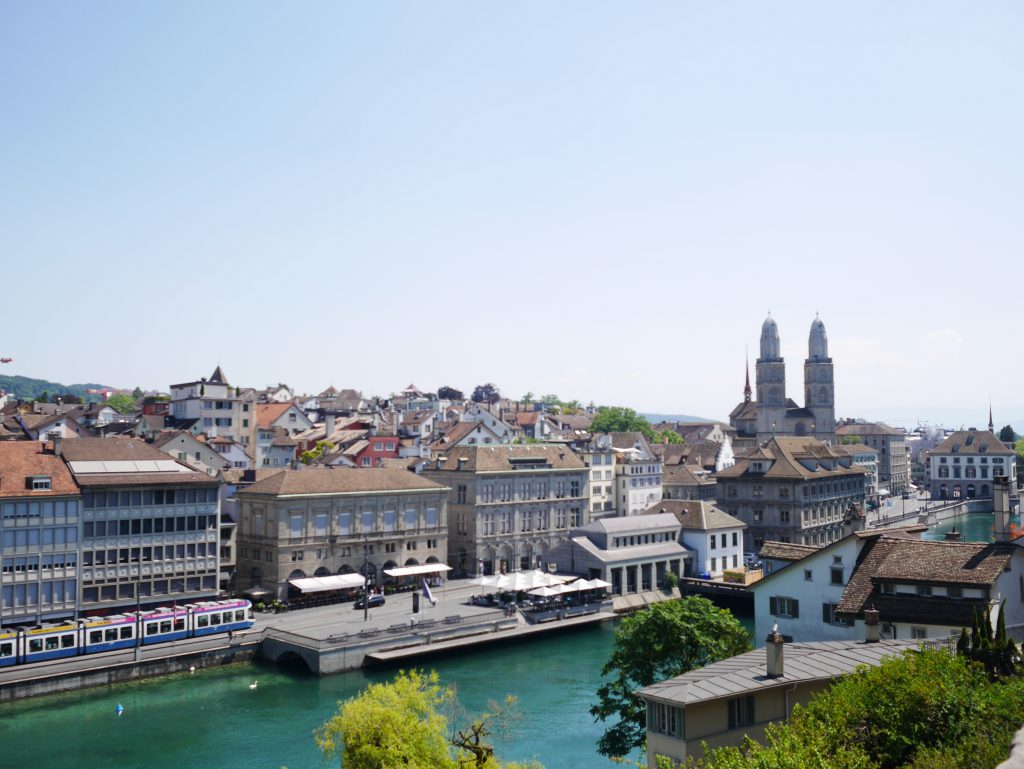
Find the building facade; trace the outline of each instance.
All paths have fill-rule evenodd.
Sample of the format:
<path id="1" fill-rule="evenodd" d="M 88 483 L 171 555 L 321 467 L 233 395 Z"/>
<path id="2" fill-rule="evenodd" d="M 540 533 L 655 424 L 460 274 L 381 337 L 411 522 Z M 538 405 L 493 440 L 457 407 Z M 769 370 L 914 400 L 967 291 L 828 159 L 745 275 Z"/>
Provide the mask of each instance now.
<path id="1" fill-rule="evenodd" d="M 777 323 L 769 316 L 762 325 L 760 341 L 760 354 L 756 362 L 756 401 L 752 401 L 748 369 L 743 401 L 730 413 L 730 425 L 737 430 L 736 449 L 749 448 L 774 436 L 811 437 L 828 444 L 835 444 L 835 393 L 833 360 L 829 357 L 827 336 L 824 324 L 818 317 L 812 322 L 808 343 L 808 356 L 804 362 L 804 406 L 799 406 L 786 395 L 785 361 L 782 357 Z"/>
<path id="2" fill-rule="evenodd" d="M 954 431 L 939 445 L 927 453 L 926 468 L 929 490 L 933 499 L 984 498 L 992 496 L 994 478 L 1007 477 L 1012 494 L 1016 494 L 1017 485 L 1016 460 L 1015 452 L 1004 444 L 991 431 L 971 430 Z"/>
<path id="3" fill-rule="evenodd" d="M 373 586 L 384 583 L 383 571 L 394 567 L 446 562 L 448 554 L 447 487 L 404 470 L 387 468 L 311 468 L 278 472 L 237 492 L 238 519 L 237 583 L 241 589 L 263 587 L 281 598 L 287 597 L 289 580 L 361 572 Z"/>
<path id="4" fill-rule="evenodd" d="M 718 507 L 747 525 L 745 551 L 757 551 L 766 540 L 813 545 L 829 544 L 843 536 L 844 526 L 852 515 L 863 515 L 867 469 L 853 463 L 849 452 L 833 450 L 830 446 L 811 438 L 775 437 L 762 444 L 756 451 L 738 459 L 735 465 L 716 474 Z"/>
<path id="5" fill-rule="evenodd" d="M 616 500 L 618 515 L 623 516 L 639 515 L 662 498 L 662 476 L 663 464 L 660 458 L 655 454 L 646 438 L 639 432 L 609 433 L 615 455 Z"/>
<path id="6" fill-rule="evenodd" d="M 588 469 L 580 458 L 566 447 L 551 445 L 502 445 L 490 446 L 457 447 L 430 463 L 423 471 L 423 475 L 449 488 L 448 523 L 450 539 L 450 560 L 457 574 L 492 574 L 530 568 L 546 563 L 546 553 L 558 543 L 566 540 L 571 530 L 586 523 L 590 501 L 587 491 Z"/>
<path id="7" fill-rule="evenodd" d="M 135 439 L 113 438 L 84 438 L 64 442 L 62 452 L 77 484 L 82 488 L 82 512 L 80 609 L 83 614 L 106 614 L 131 608 L 214 599 L 219 595 L 219 482 L 174 460 L 162 452 Z"/>
<path id="8" fill-rule="evenodd" d="M 171 385 L 171 401 L 170 414 L 178 421 L 196 420 L 192 431 L 212 436 L 227 436 L 244 445 L 250 442 L 251 429 L 255 424 L 251 400 L 229 384 L 221 369 L 219 365 L 208 379 Z"/>
<path id="9" fill-rule="evenodd" d="M 78 571 L 81 494 L 64 462 L 50 447 L 36 441 L 2 441 L 0 447 L 0 620 L 4 625 L 33 624 L 76 616 L 78 601 Z"/>
<path id="10" fill-rule="evenodd" d="M 878 451 L 877 461 L 879 488 L 879 495 L 884 490 L 896 497 L 909 490 L 910 478 L 910 470 L 906 440 L 906 434 L 902 431 L 880 423 L 854 422 L 841 425 L 835 431 L 840 440 L 860 440 L 862 444 Z M 857 444 L 849 444 L 848 448 L 855 449 Z"/>

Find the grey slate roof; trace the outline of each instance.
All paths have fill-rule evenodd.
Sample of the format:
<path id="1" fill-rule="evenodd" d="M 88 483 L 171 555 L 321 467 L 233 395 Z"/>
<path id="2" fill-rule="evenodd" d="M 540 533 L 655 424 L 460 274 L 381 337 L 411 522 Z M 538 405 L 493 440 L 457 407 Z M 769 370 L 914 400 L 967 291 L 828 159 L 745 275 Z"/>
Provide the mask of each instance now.
<path id="1" fill-rule="evenodd" d="M 646 510 L 642 515 L 651 516 L 658 514 L 670 514 L 674 516 L 683 529 L 704 531 L 727 528 L 746 528 L 746 524 L 721 510 L 709 502 L 693 500 L 661 500 Z"/>
<path id="2" fill-rule="evenodd" d="M 791 686 L 796 683 L 829 680 L 852 673 L 861 665 L 877 666 L 883 659 L 918 647 L 921 641 L 907 640 L 888 640 L 875 643 L 860 641 L 839 641 L 785 644 L 783 649 L 784 659 L 784 676 L 769 679 L 766 674 L 766 651 L 763 647 L 640 689 L 636 692 L 645 698 L 676 705 L 686 705 L 749 694 L 761 690 Z"/>

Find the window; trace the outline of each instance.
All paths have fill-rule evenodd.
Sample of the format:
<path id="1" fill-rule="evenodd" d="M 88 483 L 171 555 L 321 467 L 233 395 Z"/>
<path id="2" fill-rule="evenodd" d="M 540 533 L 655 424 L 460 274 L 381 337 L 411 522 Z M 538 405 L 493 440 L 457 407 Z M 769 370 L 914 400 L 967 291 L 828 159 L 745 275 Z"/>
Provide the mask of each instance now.
<path id="1" fill-rule="evenodd" d="M 711 536 L 710 534 L 710 546 L 709 544 L 710 549 L 715 549 L 716 547 L 716 535 L 712 534 Z"/>
<path id="2" fill-rule="evenodd" d="M 932 595 L 932 587 L 929 585 L 916 585 L 916 591 L 917 595 L 926 597 Z"/>
<path id="3" fill-rule="evenodd" d="M 753 511 L 753 520 L 755 523 L 759 523 L 763 521 L 763 508 L 755 508 Z"/>
<path id="4" fill-rule="evenodd" d="M 841 567 L 832 566 L 830 569 L 830 584 L 835 585 L 843 585 L 843 568 Z"/>
<path id="5" fill-rule="evenodd" d="M 915 627 L 911 626 L 911 638 L 916 640 L 919 639 L 923 639 L 927 638 L 927 632 L 925 627 Z"/>
<path id="6" fill-rule="evenodd" d="M 958 599 L 963 597 L 963 588 L 959 586 L 947 586 L 947 596 L 950 598 L 958 598 Z"/>
<path id="7" fill-rule="evenodd" d="M 836 616 L 837 603 L 822 603 L 823 614 L 822 619 L 825 624 L 848 627 L 853 623 L 845 618 Z"/>
<path id="8" fill-rule="evenodd" d="M 733 548 L 738 546 L 738 533 L 736 532 L 732 532 L 732 544 Z"/>
<path id="9" fill-rule="evenodd" d="M 729 729 L 734 729 L 749 726 L 755 723 L 754 704 L 754 698 L 751 694 L 746 696 L 732 699 L 728 701 L 728 719 Z"/>
<path id="10" fill-rule="evenodd" d="M 780 522 L 783 523 L 790 523 L 790 510 L 780 510 L 779 514 Z"/>
<path id="11" fill-rule="evenodd" d="M 674 737 L 678 739 L 684 739 L 684 712 L 682 708 L 649 701 L 647 705 L 648 712 L 647 727 L 649 731 Z"/>
<path id="12" fill-rule="evenodd" d="M 51 477 L 47 476 L 36 476 L 31 478 L 31 490 L 51 490 Z"/>
<path id="13" fill-rule="evenodd" d="M 459 484 L 457 487 L 457 496 L 456 500 L 457 504 L 466 504 L 467 486 L 463 484 Z"/>
<path id="14" fill-rule="evenodd" d="M 812 570 L 808 569 L 804 569 L 804 580 L 809 582 L 813 581 L 813 575 Z"/>
<path id="15" fill-rule="evenodd" d="M 799 618 L 799 601 L 793 598 L 778 596 L 771 596 L 769 599 L 769 613 L 774 616 L 794 619 Z"/>

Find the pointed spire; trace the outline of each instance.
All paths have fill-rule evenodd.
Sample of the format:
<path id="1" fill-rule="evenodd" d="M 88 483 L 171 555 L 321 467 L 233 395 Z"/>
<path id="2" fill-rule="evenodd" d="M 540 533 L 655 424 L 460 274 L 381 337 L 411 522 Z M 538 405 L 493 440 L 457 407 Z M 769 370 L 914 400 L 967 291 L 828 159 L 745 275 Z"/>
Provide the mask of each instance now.
<path id="1" fill-rule="evenodd" d="M 749 367 L 749 354 L 747 351 L 746 356 L 746 375 L 744 391 L 744 402 L 750 402 L 752 397 L 752 391 L 750 382 Z"/>
<path id="2" fill-rule="evenodd" d="M 208 380 L 210 383 L 223 384 L 227 384 L 227 381 L 219 364 L 219 362 L 215 370 Z"/>
<path id="3" fill-rule="evenodd" d="M 988 428 L 989 432 L 994 432 L 994 424 L 993 420 L 991 399 L 990 397 L 989 419 L 988 424 Z"/>

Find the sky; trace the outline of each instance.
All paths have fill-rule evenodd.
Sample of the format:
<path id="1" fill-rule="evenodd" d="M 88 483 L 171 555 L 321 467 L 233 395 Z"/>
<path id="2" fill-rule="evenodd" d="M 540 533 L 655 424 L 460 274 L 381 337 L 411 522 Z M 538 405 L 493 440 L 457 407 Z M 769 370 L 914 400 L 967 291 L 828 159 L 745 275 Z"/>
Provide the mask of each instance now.
<path id="1" fill-rule="evenodd" d="M 150 389 L 209 375 L 219 362 L 232 384 L 261 387 L 282 381 L 311 394 L 333 385 L 385 396 L 413 383 L 425 390 L 493 382 L 511 398 L 530 392 L 655 412 L 723 418 L 742 397 L 745 359 L 756 357 L 761 324 L 770 311 L 779 326 L 791 397 L 800 401 L 809 326 L 819 312 L 829 333 L 839 416 L 983 425 L 991 398 L 997 423 L 1024 419 L 1014 306 L 1023 273 L 1024 6 L 1016 2 L 775 2 L 302 2 L 11 2 L 0 3 L 0 301 L 2 374 Z"/>

